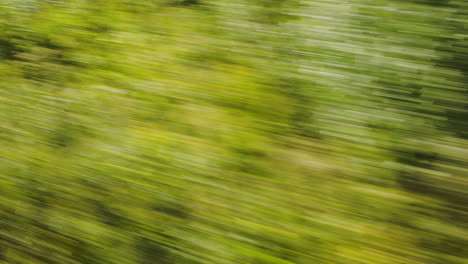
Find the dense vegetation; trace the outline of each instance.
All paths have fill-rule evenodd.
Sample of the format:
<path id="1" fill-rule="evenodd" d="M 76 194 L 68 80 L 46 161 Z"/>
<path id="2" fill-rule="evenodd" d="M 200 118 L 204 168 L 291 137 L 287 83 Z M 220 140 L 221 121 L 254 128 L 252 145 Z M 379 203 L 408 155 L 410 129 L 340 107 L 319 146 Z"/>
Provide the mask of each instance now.
<path id="1" fill-rule="evenodd" d="M 468 262 L 468 3 L 464 0 L 55 0 L 2 0 L 0 10 L 0 263 L 106 263 L 209 264 L 213 263 L 286 264 L 460 264 Z"/>

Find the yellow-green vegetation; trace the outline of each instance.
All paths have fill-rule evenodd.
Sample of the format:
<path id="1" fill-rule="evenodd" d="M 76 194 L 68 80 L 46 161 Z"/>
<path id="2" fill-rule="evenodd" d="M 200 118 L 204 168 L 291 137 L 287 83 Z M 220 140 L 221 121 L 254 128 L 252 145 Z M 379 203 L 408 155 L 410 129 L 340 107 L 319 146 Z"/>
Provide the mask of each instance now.
<path id="1" fill-rule="evenodd" d="M 461 264 L 468 262 L 468 3 L 464 0 L 41 0 L 0 0 L 0 263 L 117 264 Z"/>

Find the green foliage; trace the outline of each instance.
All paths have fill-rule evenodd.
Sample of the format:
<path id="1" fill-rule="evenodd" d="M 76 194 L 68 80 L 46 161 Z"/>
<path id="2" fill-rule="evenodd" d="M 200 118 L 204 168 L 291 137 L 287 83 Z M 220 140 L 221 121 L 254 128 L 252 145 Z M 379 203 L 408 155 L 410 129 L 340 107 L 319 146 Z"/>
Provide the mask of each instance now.
<path id="1" fill-rule="evenodd" d="M 322 264 L 466 263 L 468 228 L 467 188 L 468 154 L 468 87 L 467 4 L 462 0 L 433 1 L 363 0 L 344 1 L 250 0 L 137 0 L 63 1 L 25 0 L 0 2 L 0 240 L 0 263 L 133 263 L 190 264 L 233 263 Z"/>

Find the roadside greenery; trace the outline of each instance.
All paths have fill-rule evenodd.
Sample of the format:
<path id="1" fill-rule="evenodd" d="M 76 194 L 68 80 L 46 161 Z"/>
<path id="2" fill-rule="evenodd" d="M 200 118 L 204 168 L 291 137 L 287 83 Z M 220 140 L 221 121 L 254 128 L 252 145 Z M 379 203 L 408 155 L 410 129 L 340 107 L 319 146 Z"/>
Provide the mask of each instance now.
<path id="1" fill-rule="evenodd" d="M 3 0 L 0 9 L 0 263 L 107 263 L 210 264 L 214 263 L 295 264 L 463 264 L 468 260 L 468 133 L 468 4 L 463 0 L 111 0 Z"/>

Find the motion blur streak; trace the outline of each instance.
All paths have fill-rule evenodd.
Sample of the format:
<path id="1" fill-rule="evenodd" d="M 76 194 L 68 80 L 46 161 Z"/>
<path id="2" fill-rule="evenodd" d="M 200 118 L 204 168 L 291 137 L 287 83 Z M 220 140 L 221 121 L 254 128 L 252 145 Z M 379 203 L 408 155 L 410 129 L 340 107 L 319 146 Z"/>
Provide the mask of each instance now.
<path id="1" fill-rule="evenodd" d="M 468 0 L 0 0 L 0 263 L 13 264 L 365 264 L 468 264 Z"/>

